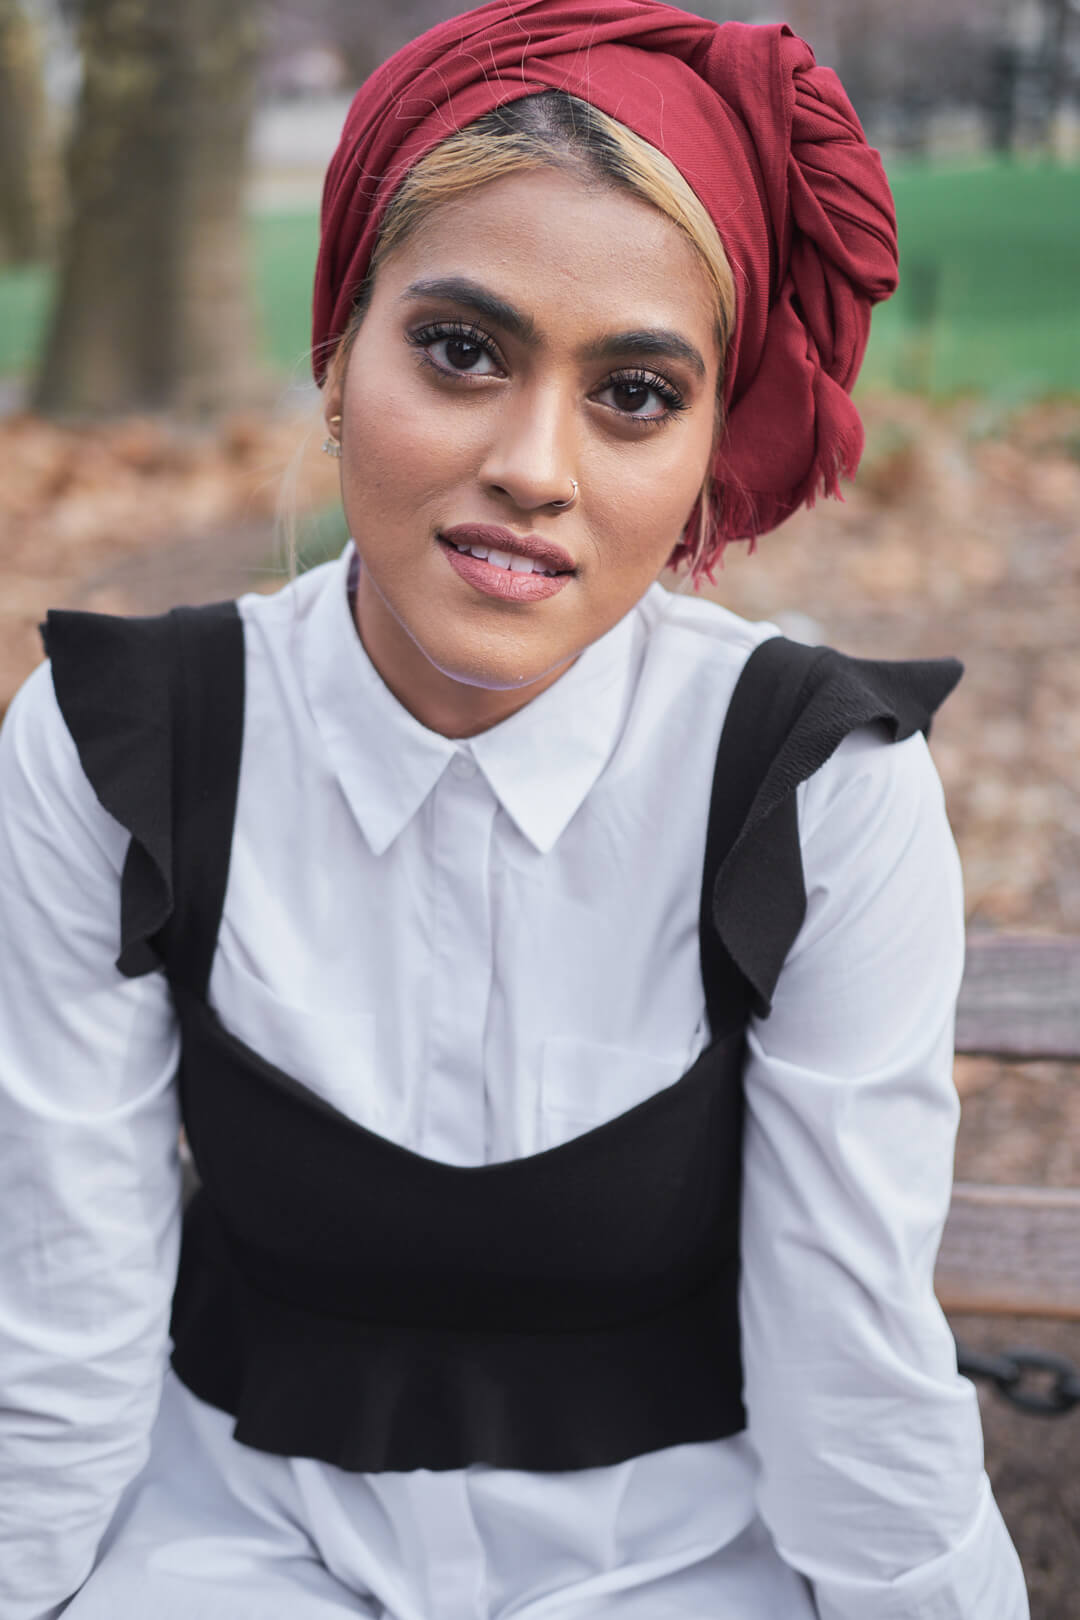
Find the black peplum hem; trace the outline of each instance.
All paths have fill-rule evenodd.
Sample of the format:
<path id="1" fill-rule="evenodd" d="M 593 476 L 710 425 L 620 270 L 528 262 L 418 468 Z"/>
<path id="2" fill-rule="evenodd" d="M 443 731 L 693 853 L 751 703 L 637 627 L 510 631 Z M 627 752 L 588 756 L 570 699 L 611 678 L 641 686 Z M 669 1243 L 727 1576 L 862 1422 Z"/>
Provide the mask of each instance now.
<path id="1" fill-rule="evenodd" d="M 703 1288 L 648 1316 L 585 1330 L 510 1332 L 423 1329 L 319 1315 L 258 1294 L 229 1264 L 209 1209 L 202 1209 L 184 1240 L 213 1254 L 207 1265 L 194 1265 L 177 1292 L 185 1331 L 173 1354 L 174 1371 L 194 1395 L 234 1417 L 236 1441 L 276 1455 L 310 1457 L 355 1472 L 459 1469 L 472 1463 L 547 1472 L 604 1466 L 673 1445 L 725 1438 L 745 1428 L 738 1343 L 729 1333 L 737 1296 L 737 1262 L 732 1262 Z"/>

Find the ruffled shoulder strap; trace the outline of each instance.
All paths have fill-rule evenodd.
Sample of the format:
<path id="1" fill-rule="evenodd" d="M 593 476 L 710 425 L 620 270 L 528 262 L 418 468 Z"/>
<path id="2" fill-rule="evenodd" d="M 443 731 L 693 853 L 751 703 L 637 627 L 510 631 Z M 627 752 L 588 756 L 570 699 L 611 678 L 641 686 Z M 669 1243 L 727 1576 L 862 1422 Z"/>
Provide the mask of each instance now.
<path id="1" fill-rule="evenodd" d="M 767 1017 L 780 969 L 805 917 L 806 904 L 794 790 L 828 759 L 849 731 L 876 722 L 884 725 L 892 742 L 930 729 L 933 714 L 961 678 L 962 666 L 956 659 L 888 661 L 853 658 L 826 647 L 809 647 L 778 635 L 760 644 L 748 658 L 732 697 L 719 745 L 710 811 L 701 912 L 702 971 L 713 1035 L 745 1018 L 748 1010 Z"/>
<path id="2" fill-rule="evenodd" d="M 58 702 L 87 776 L 101 804 L 131 835 L 121 882 L 119 971 L 131 978 L 164 966 L 188 979 L 208 972 L 224 893 L 242 739 L 244 658 L 242 623 L 235 602 L 229 601 L 142 618 L 50 609 L 41 630 Z M 175 882 L 179 857 L 184 871 L 206 870 L 195 915 L 185 887 L 178 918 Z M 201 859 L 185 856 L 185 851 L 200 851 Z M 173 961 L 182 939 L 182 960 Z"/>

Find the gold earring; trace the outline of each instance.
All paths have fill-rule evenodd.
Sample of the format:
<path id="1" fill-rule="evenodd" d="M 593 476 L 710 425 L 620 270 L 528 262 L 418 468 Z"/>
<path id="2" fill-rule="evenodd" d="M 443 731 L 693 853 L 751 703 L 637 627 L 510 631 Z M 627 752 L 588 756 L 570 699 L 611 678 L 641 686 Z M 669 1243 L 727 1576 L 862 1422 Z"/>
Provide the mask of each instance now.
<path id="1" fill-rule="evenodd" d="M 321 447 L 324 452 L 336 458 L 340 458 L 342 454 L 342 447 L 340 441 L 328 436 Z M 330 424 L 341 422 L 341 416 L 338 414 L 329 418 Z"/>

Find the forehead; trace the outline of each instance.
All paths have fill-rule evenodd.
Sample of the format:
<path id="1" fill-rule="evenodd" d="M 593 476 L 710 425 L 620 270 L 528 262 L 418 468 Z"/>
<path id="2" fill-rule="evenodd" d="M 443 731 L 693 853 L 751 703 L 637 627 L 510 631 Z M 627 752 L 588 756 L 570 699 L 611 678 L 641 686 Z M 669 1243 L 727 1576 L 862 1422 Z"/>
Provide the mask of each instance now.
<path id="1" fill-rule="evenodd" d="M 715 351 L 715 294 L 701 257 L 685 233 L 650 203 L 621 188 L 590 184 L 562 171 L 544 168 L 507 175 L 432 207 L 412 234 L 386 258 L 378 279 L 400 289 L 417 276 L 456 275 L 479 281 L 528 312 L 545 335 L 564 328 L 666 327 L 682 331 L 708 355 Z"/>

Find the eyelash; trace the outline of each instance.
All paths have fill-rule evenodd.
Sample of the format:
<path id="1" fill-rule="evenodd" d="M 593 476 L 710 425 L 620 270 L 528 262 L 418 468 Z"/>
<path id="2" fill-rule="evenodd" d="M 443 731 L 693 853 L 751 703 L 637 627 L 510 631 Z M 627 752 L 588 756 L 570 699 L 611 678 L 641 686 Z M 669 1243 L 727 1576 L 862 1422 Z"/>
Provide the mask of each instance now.
<path id="1" fill-rule="evenodd" d="M 673 385 L 657 373 L 631 367 L 612 374 L 605 384 L 605 388 L 622 386 L 652 390 L 666 407 L 662 414 L 646 416 L 612 407 L 622 419 L 647 429 L 663 426 L 687 408 L 683 397 Z M 443 321 L 429 324 L 408 334 L 407 341 L 420 351 L 439 341 L 455 338 L 474 344 L 480 348 L 493 360 L 501 364 L 497 349 L 487 333 L 475 325 L 458 321 Z M 467 378 L 470 373 L 445 367 L 421 352 L 421 363 L 443 377 Z"/>

